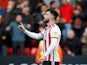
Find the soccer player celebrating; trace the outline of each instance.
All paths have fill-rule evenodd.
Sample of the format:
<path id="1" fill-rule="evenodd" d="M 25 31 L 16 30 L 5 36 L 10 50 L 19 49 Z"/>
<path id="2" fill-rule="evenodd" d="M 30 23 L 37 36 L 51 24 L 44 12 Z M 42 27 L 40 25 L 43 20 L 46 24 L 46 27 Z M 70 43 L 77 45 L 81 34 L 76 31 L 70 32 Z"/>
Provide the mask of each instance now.
<path id="1" fill-rule="evenodd" d="M 40 57 L 39 62 L 40 64 L 45 65 L 58 65 L 60 61 L 59 55 L 58 52 L 58 46 L 61 36 L 61 32 L 59 28 L 56 24 L 56 19 L 58 15 L 58 13 L 56 11 L 52 10 L 47 10 L 45 14 L 44 15 L 44 20 L 47 25 L 47 26 L 44 31 L 40 32 L 42 33 L 37 33 L 31 32 L 25 29 L 25 28 L 21 22 L 20 24 L 22 25 L 19 25 L 19 29 L 21 30 L 30 37 L 35 39 L 39 39 L 43 38 L 44 42 L 44 53 L 42 57 Z"/>

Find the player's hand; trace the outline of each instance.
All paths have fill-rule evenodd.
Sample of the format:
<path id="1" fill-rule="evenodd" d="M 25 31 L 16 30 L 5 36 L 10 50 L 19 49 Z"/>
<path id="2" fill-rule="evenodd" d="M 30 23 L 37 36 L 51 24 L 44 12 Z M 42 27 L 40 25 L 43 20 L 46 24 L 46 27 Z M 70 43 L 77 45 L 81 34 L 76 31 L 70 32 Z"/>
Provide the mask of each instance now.
<path id="1" fill-rule="evenodd" d="M 19 29 L 24 32 L 25 30 L 25 28 L 22 23 L 19 24 L 22 24 L 18 26 Z"/>
<path id="2" fill-rule="evenodd" d="M 43 55 L 41 58 L 40 56 L 39 63 L 39 64 L 43 63 L 46 59 L 45 55 L 44 57 Z"/>

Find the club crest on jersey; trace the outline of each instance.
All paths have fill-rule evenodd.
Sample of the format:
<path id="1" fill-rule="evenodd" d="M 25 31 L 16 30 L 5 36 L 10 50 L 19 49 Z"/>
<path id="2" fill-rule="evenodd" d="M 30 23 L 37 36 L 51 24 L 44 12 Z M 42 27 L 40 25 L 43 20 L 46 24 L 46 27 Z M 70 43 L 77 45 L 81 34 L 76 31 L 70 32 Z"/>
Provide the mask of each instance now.
<path id="1" fill-rule="evenodd" d="M 56 37 L 58 37 L 58 32 L 54 32 L 53 36 Z"/>

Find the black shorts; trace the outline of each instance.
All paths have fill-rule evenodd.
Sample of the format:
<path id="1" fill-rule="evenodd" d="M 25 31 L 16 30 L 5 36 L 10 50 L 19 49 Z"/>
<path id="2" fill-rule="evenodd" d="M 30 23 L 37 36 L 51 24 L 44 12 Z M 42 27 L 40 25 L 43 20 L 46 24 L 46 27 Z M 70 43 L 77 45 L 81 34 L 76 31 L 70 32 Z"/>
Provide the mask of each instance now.
<path id="1" fill-rule="evenodd" d="M 42 65 L 53 65 L 54 64 L 55 65 L 59 65 L 59 62 L 53 62 L 53 64 L 52 63 L 51 61 L 45 61 L 45 63 L 44 61 Z"/>

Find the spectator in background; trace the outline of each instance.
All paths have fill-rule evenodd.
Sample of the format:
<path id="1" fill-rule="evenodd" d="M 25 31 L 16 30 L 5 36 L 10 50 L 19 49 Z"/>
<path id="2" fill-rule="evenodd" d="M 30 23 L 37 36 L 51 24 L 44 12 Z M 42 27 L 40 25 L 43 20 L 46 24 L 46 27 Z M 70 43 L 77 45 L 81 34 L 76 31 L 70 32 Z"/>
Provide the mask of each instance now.
<path id="1" fill-rule="evenodd" d="M 44 3 L 49 6 L 52 1 L 55 1 L 58 8 L 60 5 L 60 1 L 62 0 L 43 0 Z"/>
<path id="2" fill-rule="evenodd" d="M 2 55 L 5 56 L 7 55 L 6 47 L 7 49 L 6 44 L 6 38 L 4 28 L 4 24 L 2 23 L 0 23 L 0 50 Z"/>
<path id="3" fill-rule="evenodd" d="M 61 33 L 64 28 L 64 23 L 60 18 L 60 16 L 58 16 L 56 20 L 56 23 L 59 27 L 61 31 Z"/>
<path id="4" fill-rule="evenodd" d="M 83 12 L 83 8 L 82 4 L 77 2 L 76 6 L 75 7 L 74 11 L 73 15 L 74 13 L 73 17 L 80 15 L 82 17 L 80 18 L 84 20 L 85 18 Z"/>
<path id="5" fill-rule="evenodd" d="M 24 7 L 29 7 L 29 1 L 27 0 L 22 1 L 24 0 L 18 0 L 15 5 L 14 14 L 21 14 Z"/>
<path id="6" fill-rule="evenodd" d="M 37 21 L 39 25 L 40 24 L 39 20 L 40 22 L 41 20 L 43 25 L 43 21 L 44 17 L 43 16 L 48 8 L 48 6 L 46 5 L 42 5 L 41 8 L 41 12 L 37 13 L 36 18 L 36 23 Z"/>
<path id="7" fill-rule="evenodd" d="M 37 13 L 35 19 L 36 23 L 35 21 L 35 29 L 34 27 L 35 31 L 37 27 L 38 30 L 38 28 L 40 25 L 44 25 L 43 19 L 45 18 L 43 16 L 48 8 L 48 6 L 44 4 L 44 5 L 41 6 L 41 12 Z"/>
<path id="8" fill-rule="evenodd" d="M 7 5 L 7 2 L 4 1 L 6 4 L 5 7 L 6 7 L 6 5 L 7 5 L 7 8 L 6 11 L 3 10 L 0 10 L 0 15 L 3 15 L 1 16 L 2 17 L 2 21 L 0 25 L 0 45 L 1 45 L 1 51 L 3 56 L 6 56 L 7 55 L 7 52 L 6 49 L 7 47 L 6 47 L 7 46 L 7 43 L 10 43 L 6 40 L 11 39 L 9 38 L 9 34 L 8 33 L 5 33 L 5 27 L 8 25 L 9 25 L 10 22 L 12 21 L 12 20 L 14 18 L 12 14 L 12 11 L 14 7 L 14 2 L 13 1 L 10 1 L 8 2 L 8 5 Z M 8 36 L 6 34 L 8 34 Z M 8 1 L 8 0 L 7 0 Z M 3 6 L 4 7 L 4 6 Z M 7 36 L 7 37 L 6 37 Z"/>
<path id="9" fill-rule="evenodd" d="M 25 7 L 29 7 L 29 1 L 28 0 L 24 0 L 22 4 L 22 9 Z"/>
<path id="10" fill-rule="evenodd" d="M 51 1 L 50 4 L 50 9 L 56 9 L 57 8 L 57 4 L 56 1 Z"/>
<path id="11" fill-rule="evenodd" d="M 66 53 L 71 56 L 80 55 L 81 55 L 81 44 L 79 40 L 75 35 L 74 31 L 72 30 L 70 30 L 68 34 L 69 34 L 69 36 L 65 43 L 64 44 L 64 48 L 63 48 Z"/>
<path id="12" fill-rule="evenodd" d="M 59 9 L 57 7 L 57 2 L 55 1 L 51 1 L 50 4 L 50 9 L 53 9 L 57 11 L 59 13 L 57 14 L 61 14 L 59 12 Z"/>
<path id="13" fill-rule="evenodd" d="M 82 4 L 83 2 L 83 0 L 76 0 L 76 4 Z"/>
<path id="14" fill-rule="evenodd" d="M 83 16 L 85 21 L 84 25 L 85 24 L 86 27 L 87 25 L 87 0 L 82 0 L 83 12 Z"/>
<path id="15" fill-rule="evenodd" d="M 36 0 L 29 0 L 30 4 L 30 6 L 32 9 L 34 11 L 36 7 L 38 1 Z"/>
<path id="16" fill-rule="evenodd" d="M 38 0 L 37 5 L 35 9 L 37 9 L 35 11 L 36 13 L 40 13 L 41 11 L 41 6 L 44 4 L 42 0 L 40 1 L 39 2 Z"/>
<path id="17" fill-rule="evenodd" d="M 74 16 L 75 16 L 79 15 L 83 13 L 82 6 L 78 4 L 77 4 L 74 10 L 74 14 L 73 12 Z"/>
<path id="18" fill-rule="evenodd" d="M 2 6 L 0 6 L 0 24 L 2 22 L 2 18 L 4 11 L 2 8 Z"/>
<path id="19" fill-rule="evenodd" d="M 23 1 L 24 0 L 16 0 L 16 4 L 17 6 L 21 4 Z"/>
<path id="20" fill-rule="evenodd" d="M 13 0 L 9 0 L 8 3 L 7 7 L 8 6 L 10 5 L 13 6 L 15 5 L 15 1 Z"/>
<path id="21" fill-rule="evenodd" d="M 84 31 L 83 35 L 81 39 L 81 43 L 83 44 L 82 51 L 82 52 L 83 55 L 87 55 L 87 26 Z"/>
<path id="22" fill-rule="evenodd" d="M 18 14 L 16 17 L 16 21 L 15 21 L 11 23 L 10 24 L 6 29 L 6 31 L 10 31 L 11 33 L 12 40 L 12 44 L 14 52 L 14 54 L 17 54 L 17 50 L 19 46 L 22 56 L 23 54 L 24 56 L 24 48 L 25 34 L 23 32 L 18 29 L 18 25 L 20 25 L 21 21 L 23 23 L 26 28 L 26 24 L 23 22 L 23 18 L 21 14 Z"/>
<path id="23" fill-rule="evenodd" d="M 22 11 L 22 12 L 24 16 L 23 17 L 24 21 L 29 29 L 32 31 L 33 31 L 34 25 L 34 19 L 31 14 L 30 11 L 29 7 L 24 7 Z M 30 40 L 31 40 L 27 35 L 26 37 L 25 46 L 30 47 L 31 47 L 31 43 Z"/>
<path id="24" fill-rule="evenodd" d="M 25 7 L 29 7 L 29 1 L 27 0 L 22 1 L 24 0 L 18 0 L 16 4 L 17 4 L 16 7 L 16 8 L 20 8 L 23 9 Z"/>
<path id="25" fill-rule="evenodd" d="M 14 5 L 12 4 L 11 3 L 15 3 L 14 2 L 10 2 L 10 3 L 11 4 L 8 4 L 7 8 L 3 15 L 3 22 L 5 26 L 8 26 L 14 19 L 15 18 L 13 14 Z"/>
<path id="26" fill-rule="evenodd" d="M 83 41 L 87 47 L 87 27 L 85 28 L 82 38 L 85 40 Z"/>
<path id="27" fill-rule="evenodd" d="M 81 0 L 83 1 L 82 5 L 83 3 L 83 10 L 85 15 L 87 15 L 87 0 Z"/>
<path id="28" fill-rule="evenodd" d="M 6 56 L 7 55 L 6 48 L 6 42 L 3 42 L 7 39 L 6 38 L 4 35 L 5 31 L 4 33 L 4 24 L 2 22 L 2 18 L 4 11 L 2 8 L 2 6 L 0 6 L 0 46 L 1 50 L 0 50 L 3 56 Z"/>
<path id="29" fill-rule="evenodd" d="M 3 26 L 4 31 L 6 27 L 13 21 L 14 21 L 15 17 L 15 15 L 13 13 L 14 5 L 15 5 L 14 1 L 9 1 L 7 8 L 4 13 L 2 17 L 2 23 L 4 27 Z M 8 46 L 11 46 L 10 42 L 11 44 L 11 39 L 10 41 L 11 37 L 12 36 L 8 33 L 10 32 L 5 32 L 4 34 L 6 37 L 6 41 L 5 39 L 7 45 L 8 43 Z"/>
<path id="30" fill-rule="evenodd" d="M 24 7 L 22 11 L 22 12 L 24 15 L 24 20 L 28 27 L 32 30 L 34 24 L 34 20 L 31 14 L 30 15 L 30 11 L 29 7 Z"/>
<path id="31" fill-rule="evenodd" d="M 6 8 L 8 4 L 9 0 L 0 0 L 0 6 L 2 6 L 2 9 L 6 9 Z"/>
<path id="32" fill-rule="evenodd" d="M 76 0 L 67 0 L 75 7 L 76 5 Z"/>
<path id="33" fill-rule="evenodd" d="M 73 31 L 74 30 L 76 37 L 78 37 L 80 39 L 82 37 L 84 30 L 84 25 L 82 19 L 80 15 L 76 16 L 73 18 L 72 27 Z"/>
<path id="34" fill-rule="evenodd" d="M 15 9 L 20 8 L 22 3 L 23 3 L 23 0 L 16 0 L 15 3 L 16 1 L 15 5 Z"/>
<path id="35" fill-rule="evenodd" d="M 61 4 L 59 11 L 60 9 L 60 16 L 63 20 L 65 23 L 65 27 L 63 31 L 63 38 L 68 38 L 68 31 L 72 28 L 71 23 L 73 14 L 73 10 L 74 10 L 72 5 L 67 1 L 69 0 L 62 0 L 62 6 Z"/>

